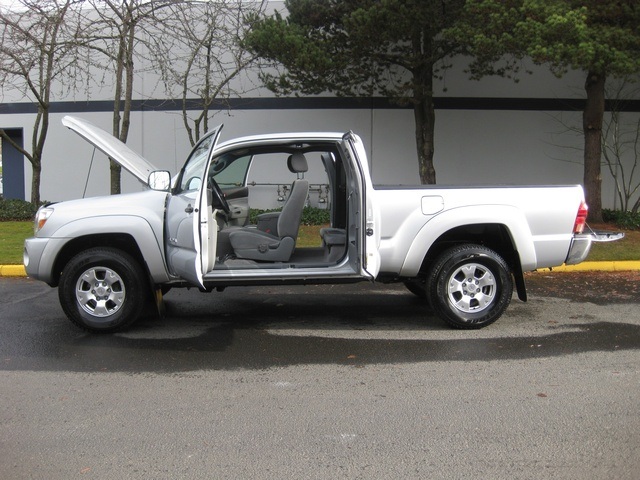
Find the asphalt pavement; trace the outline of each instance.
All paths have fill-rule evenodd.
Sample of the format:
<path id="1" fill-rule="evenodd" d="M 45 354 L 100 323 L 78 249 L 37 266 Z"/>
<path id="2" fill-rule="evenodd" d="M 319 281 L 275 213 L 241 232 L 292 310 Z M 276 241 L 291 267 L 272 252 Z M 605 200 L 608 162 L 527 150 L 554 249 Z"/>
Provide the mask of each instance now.
<path id="1" fill-rule="evenodd" d="M 166 297 L 167 315 L 160 320 L 150 314 L 125 333 L 93 336 L 76 328 L 63 316 L 55 289 L 25 278 L 0 278 L 0 478 L 266 478 L 349 478 L 636 479 L 640 466 L 640 313 L 640 272 L 610 273 L 577 272 L 527 274 L 530 298 L 526 304 L 514 298 L 506 314 L 493 325 L 478 331 L 454 331 L 434 316 L 426 305 L 399 285 L 362 284 L 346 286 L 234 288 L 205 295 L 195 290 L 174 289 Z"/>

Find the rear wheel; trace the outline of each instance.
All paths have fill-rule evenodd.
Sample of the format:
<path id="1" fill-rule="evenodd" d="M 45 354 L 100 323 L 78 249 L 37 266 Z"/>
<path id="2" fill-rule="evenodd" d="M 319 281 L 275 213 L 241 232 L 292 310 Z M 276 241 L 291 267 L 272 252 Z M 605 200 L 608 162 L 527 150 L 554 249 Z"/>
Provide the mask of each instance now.
<path id="1" fill-rule="evenodd" d="M 428 276 L 426 290 L 431 306 L 437 314 L 453 327 L 465 329 L 476 329 L 484 327 L 496 321 L 504 312 L 508 306 L 512 297 L 513 285 L 512 277 L 508 265 L 497 253 L 490 249 L 479 245 L 467 244 L 451 248 L 442 253 L 433 264 Z"/>
<path id="2" fill-rule="evenodd" d="M 135 259 L 121 250 L 110 248 L 93 248 L 80 253 L 71 259 L 62 272 L 58 292 L 62 308 L 70 320 L 79 327 L 94 332 L 114 332 L 128 327 L 140 316 L 148 295 L 148 282 L 142 269 Z"/>

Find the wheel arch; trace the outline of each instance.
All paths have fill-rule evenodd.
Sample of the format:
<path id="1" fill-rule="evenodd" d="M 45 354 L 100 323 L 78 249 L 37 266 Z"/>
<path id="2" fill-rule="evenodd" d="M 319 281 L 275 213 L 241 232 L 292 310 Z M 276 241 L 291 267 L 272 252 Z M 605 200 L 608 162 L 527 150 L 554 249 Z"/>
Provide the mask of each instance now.
<path id="1" fill-rule="evenodd" d="M 124 233 L 106 233 L 104 234 L 92 234 L 74 238 L 65 244 L 56 257 L 52 271 L 52 283 L 55 287 L 59 282 L 61 273 L 67 263 L 76 255 L 80 252 L 93 248 L 102 247 L 109 247 L 118 249 L 126 252 L 134 258 L 143 268 L 149 276 L 149 269 L 135 240 L 130 234 Z"/>
<path id="2" fill-rule="evenodd" d="M 434 261 L 443 251 L 455 246 L 465 244 L 475 244 L 484 246 L 494 251 L 506 261 L 513 274 L 519 299 L 523 301 L 527 300 L 526 287 L 522 265 L 523 261 L 512 232 L 506 224 L 498 222 L 490 222 L 488 223 L 471 223 L 454 227 L 442 233 L 432 242 L 424 253 L 418 269 L 413 276 L 426 275 Z"/>
<path id="3" fill-rule="evenodd" d="M 445 232 L 436 239 L 426 252 L 419 271 L 424 271 L 436 257 L 445 250 L 451 247 L 463 244 L 475 244 L 482 245 L 493 250 L 504 258 L 510 266 L 512 262 L 517 260 L 517 251 L 505 225 L 497 223 L 490 223 L 486 224 L 471 224 L 459 226 Z"/>
<path id="4" fill-rule="evenodd" d="M 169 281 L 169 276 L 166 269 L 163 249 L 149 223 L 138 217 L 122 216 L 120 217 L 102 217 L 73 222 L 68 224 L 56 233 L 57 238 L 69 238 L 58 249 L 52 257 L 50 269 L 51 277 L 48 283 L 53 286 L 57 286 L 63 268 L 73 256 L 82 251 L 97 247 L 108 247 L 117 248 L 131 255 L 141 266 L 149 278 L 152 285 Z M 118 225 L 118 230 L 114 232 L 113 225 Z"/>
<path id="5" fill-rule="evenodd" d="M 424 260 L 443 249 L 441 245 L 443 241 L 462 243 L 498 243 L 498 248 L 502 248 L 506 245 L 519 253 L 520 261 L 524 269 L 535 268 L 536 262 L 536 255 L 531 231 L 524 213 L 516 207 L 508 205 L 473 205 L 451 209 L 434 216 L 424 223 L 414 238 L 406 254 L 401 270 L 402 276 L 416 276 Z M 503 239 L 496 242 L 496 238 Z M 474 240 L 469 242 L 469 238 Z"/>

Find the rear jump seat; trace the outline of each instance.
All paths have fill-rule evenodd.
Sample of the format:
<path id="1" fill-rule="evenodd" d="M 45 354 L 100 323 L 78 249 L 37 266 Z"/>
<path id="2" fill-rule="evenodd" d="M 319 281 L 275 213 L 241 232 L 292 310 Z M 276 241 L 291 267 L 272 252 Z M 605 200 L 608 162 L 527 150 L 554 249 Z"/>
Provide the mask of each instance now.
<path id="1" fill-rule="evenodd" d="M 326 250 L 325 257 L 328 262 L 336 262 L 344 255 L 346 244 L 346 229 L 332 228 L 328 227 L 320 229 L 320 234 L 322 238 L 322 244 Z"/>

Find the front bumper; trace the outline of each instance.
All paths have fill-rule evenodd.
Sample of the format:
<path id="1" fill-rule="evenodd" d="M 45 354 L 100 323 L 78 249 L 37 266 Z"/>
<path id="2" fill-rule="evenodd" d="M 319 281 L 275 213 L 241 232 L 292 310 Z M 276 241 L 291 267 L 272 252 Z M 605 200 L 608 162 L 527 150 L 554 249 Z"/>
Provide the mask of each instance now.
<path id="1" fill-rule="evenodd" d="M 28 277 L 50 283 L 51 279 L 52 256 L 48 254 L 51 244 L 51 239 L 45 238 L 32 237 L 25 240 L 23 259 L 23 263 Z"/>
<path id="2" fill-rule="evenodd" d="M 581 263 L 587 258 L 593 242 L 607 242 L 614 241 L 624 238 L 624 232 L 594 231 L 589 232 L 590 233 L 577 234 L 573 237 L 567 257 L 564 263 L 567 265 L 573 265 Z"/>

